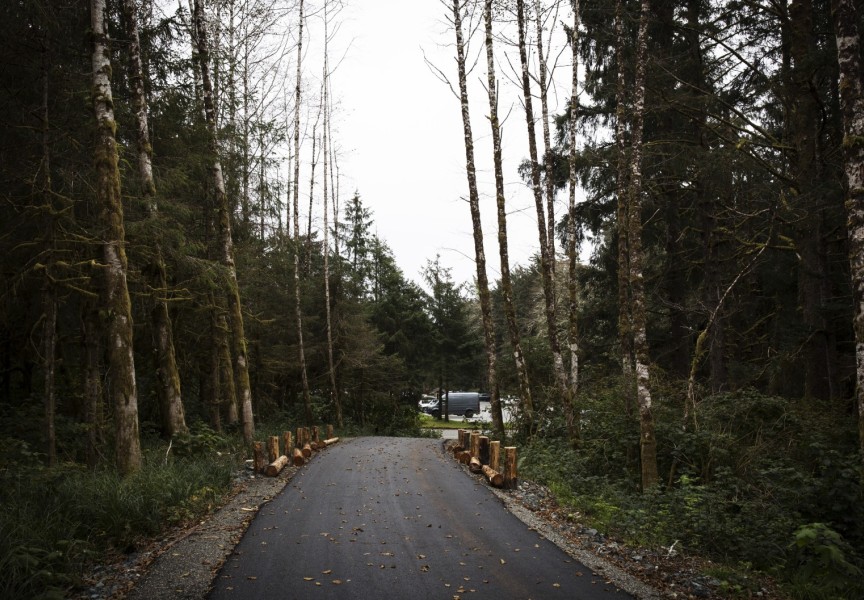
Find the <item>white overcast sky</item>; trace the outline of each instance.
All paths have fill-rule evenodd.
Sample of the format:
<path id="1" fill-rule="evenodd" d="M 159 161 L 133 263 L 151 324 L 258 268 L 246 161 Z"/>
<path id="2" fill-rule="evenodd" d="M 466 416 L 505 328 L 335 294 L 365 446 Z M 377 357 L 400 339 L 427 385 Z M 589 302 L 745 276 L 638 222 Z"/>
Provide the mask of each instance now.
<path id="1" fill-rule="evenodd" d="M 476 278 L 471 220 L 467 199 L 467 184 L 460 104 L 447 85 L 437 78 L 424 61 L 424 55 L 456 83 L 454 35 L 447 22 L 448 10 L 441 0 L 348 0 L 348 6 L 338 17 L 340 23 L 331 53 L 333 62 L 349 46 L 332 79 L 332 90 L 339 104 L 334 120 L 336 144 L 340 147 L 341 196 L 344 203 L 356 189 L 372 212 L 378 236 L 388 244 L 406 277 L 421 284 L 421 272 L 426 263 L 440 254 L 442 265 L 451 269 L 456 283 L 471 282 Z M 507 186 L 510 265 L 525 264 L 537 250 L 537 221 L 532 194 L 517 177 L 518 163 L 528 155 L 524 112 L 513 85 L 506 82 L 507 63 L 497 65 L 503 94 L 498 109 L 502 119 L 510 112 L 504 125 L 505 182 Z M 484 53 L 471 76 L 472 125 L 475 141 L 488 277 L 493 282 L 499 278 L 498 247 L 487 96 L 480 84 L 486 77 Z M 569 51 L 561 54 L 557 77 L 562 82 L 557 91 L 563 97 L 569 94 Z M 483 48 L 479 35 L 472 45 L 472 57 Z M 558 202 L 559 217 L 565 207 L 567 194 L 561 193 Z M 560 27 L 554 33 L 560 46 L 564 39 Z M 550 111 L 556 113 L 561 107 L 553 101 Z M 539 101 L 534 112 L 539 115 Z"/>

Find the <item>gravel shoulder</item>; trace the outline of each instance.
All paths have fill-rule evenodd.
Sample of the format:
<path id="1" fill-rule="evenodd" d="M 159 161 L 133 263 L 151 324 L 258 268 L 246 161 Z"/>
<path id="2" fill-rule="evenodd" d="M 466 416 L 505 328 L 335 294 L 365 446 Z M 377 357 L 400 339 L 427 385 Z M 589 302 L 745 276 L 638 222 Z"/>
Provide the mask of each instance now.
<path id="1" fill-rule="evenodd" d="M 218 570 L 232 552 L 258 511 L 281 491 L 297 471 L 297 467 L 287 467 L 277 478 L 254 477 L 247 473 L 239 476 L 235 492 L 225 504 L 205 520 L 151 543 L 146 549 L 113 564 L 97 568 L 87 576 L 91 587 L 75 598 L 94 600 L 141 600 L 200 599 L 206 596 Z M 527 525 L 599 575 L 637 598 L 648 600 L 664 598 L 725 598 L 717 582 L 701 574 L 710 563 L 695 557 L 682 556 L 673 549 L 633 549 L 581 525 L 576 517 L 557 505 L 547 489 L 528 481 L 521 481 L 517 490 L 492 490 L 508 510 Z M 756 596 L 769 600 L 781 597 L 764 588 Z M 441 440 L 441 452 L 447 452 L 452 440 Z M 463 467 L 467 477 L 481 477 Z"/>

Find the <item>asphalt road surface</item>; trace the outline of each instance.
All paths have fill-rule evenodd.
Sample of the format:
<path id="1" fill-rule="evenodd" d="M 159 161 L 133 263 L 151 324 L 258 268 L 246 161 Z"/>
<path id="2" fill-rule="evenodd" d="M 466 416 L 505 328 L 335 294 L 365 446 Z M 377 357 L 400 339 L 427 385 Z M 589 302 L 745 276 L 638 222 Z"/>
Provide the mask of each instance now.
<path id="1" fill-rule="evenodd" d="M 606 600 L 630 598 L 511 515 L 482 480 L 466 474 L 458 463 L 443 452 L 441 440 L 379 437 L 344 440 L 324 451 L 293 477 L 281 494 L 263 507 L 217 576 L 210 599 L 284 599 L 469 599 L 523 600 L 531 599 Z"/>

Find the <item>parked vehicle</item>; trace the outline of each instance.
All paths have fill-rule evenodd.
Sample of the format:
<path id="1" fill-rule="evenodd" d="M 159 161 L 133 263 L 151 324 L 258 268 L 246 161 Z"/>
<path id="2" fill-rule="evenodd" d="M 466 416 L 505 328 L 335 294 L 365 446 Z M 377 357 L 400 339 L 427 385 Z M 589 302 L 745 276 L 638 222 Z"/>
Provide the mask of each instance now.
<path id="1" fill-rule="evenodd" d="M 470 418 L 480 413 L 480 394 L 476 392 L 450 392 L 447 399 L 447 406 L 449 414 L 464 416 L 466 418 Z M 443 413 L 442 408 L 445 400 L 443 397 L 440 402 L 436 400 L 432 406 L 427 407 L 424 411 L 436 418 L 441 418 Z"/>
<path id="2" fill-rule="evenodd" d="M 427 395 L 423 395 L 420 400 L 418 405 L 421 412 L 427 412 L 426 409 L 432 406 L 437 404 L 438 400 L 435 396 Z"/>

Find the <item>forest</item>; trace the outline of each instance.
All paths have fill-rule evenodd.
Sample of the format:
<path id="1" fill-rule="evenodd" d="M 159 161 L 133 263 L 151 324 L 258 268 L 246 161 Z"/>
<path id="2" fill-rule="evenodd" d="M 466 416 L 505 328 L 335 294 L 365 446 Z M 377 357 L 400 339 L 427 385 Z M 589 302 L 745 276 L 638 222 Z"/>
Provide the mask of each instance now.
<path id="1" fill-rule="evenodd" d="M 453 90 L 465 149 L 466 219 L 473 224 L 476 278 L 461 283 L 439 256 L 429 257 L 420 282 L 405 276 L 360 191 L 341 185 L 337 104 L 351 99 L 333 97 L 331 43 L 347 0 L 190 0 L 176 4 L 147 0 L 8 0 L 0 4 L 0 501 L 0 597 L 64 597 L 81 586 L 81 570 L 113 553 L 133 552 L 141 539 L 208 513 L 227 492 L 255 437 L 287 426 L 333 424 L 341 435 L 426 435 L 416 405 L 422 394 L 461 389 L 490 393 L 492 433 L 520 447 L 520 476 L 543 483 L 593 526 L 636 546 L 676 548 L 714 560 L 711 576 L 727 597 L 753 597 L 767 577 L 792 599 L 864 597 L 864 67 L 864 7 L 852 0 L 439 0 L 453 52 L 453 64 L 436 72 Z M 537 251 L 531 256 L 510 256 L 501 138 L 503 119 L 529 147 L 517 172 L 536 207 Z M 514 114 L 498 115 L 504 88 L 519 97 Z M 514 399 L 516 422 L 502 421 L 502 398 Z M 476 175 L 481 160 L 495 173 L 490 190 Z M 480 212 L 496 215 L 497 230 L 482 232 Z M 497 255 L 501 267 L 491 279 L 486 255 Z"/>

